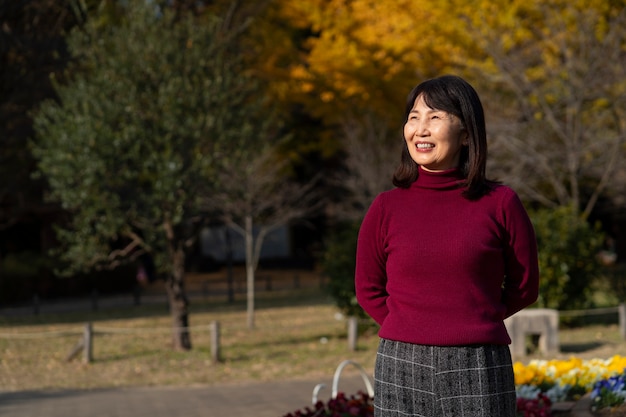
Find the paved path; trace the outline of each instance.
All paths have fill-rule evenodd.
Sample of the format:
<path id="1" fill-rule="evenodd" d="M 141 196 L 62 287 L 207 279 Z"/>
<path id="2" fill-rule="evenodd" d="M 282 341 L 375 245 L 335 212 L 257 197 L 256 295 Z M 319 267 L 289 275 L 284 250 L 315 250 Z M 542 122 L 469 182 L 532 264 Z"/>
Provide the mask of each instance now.
<path id="1" fill-rule="evenodd" d="M 75 390 L 43 391 L 0 392 L 0 416 L 5 417 L 211 417 L 282 417 L 286 414 L 310 405 L 314 388 L 319 382 L 327 385 L 319 391 L 318 398 L 325 401 L 331 397 L 332 376 L 326 381 L 292 381 L 184 388 L 176 387 L 164 387 L 105 389 L 85 391 Z M 365 391 L 365 384 L 359 375 L 342 375 L 338 390 L 350 394 L 355 394 L 360 390 Z"/>

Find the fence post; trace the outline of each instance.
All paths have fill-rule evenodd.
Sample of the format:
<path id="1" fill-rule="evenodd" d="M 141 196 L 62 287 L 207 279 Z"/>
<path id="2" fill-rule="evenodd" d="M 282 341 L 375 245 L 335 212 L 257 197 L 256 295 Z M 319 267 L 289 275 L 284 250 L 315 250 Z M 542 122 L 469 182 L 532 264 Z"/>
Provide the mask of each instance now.
<path id="1" fill-rule="evenodd" d="M 622 303 L 617 307 L 617 311 L 619 312 L 619 329 L 621 336 L 622 334 L 622 339 L 626 339 L 626 303 Z"/>
<path id="2" fill-rule="evenodd" d="M 350 351 L 355 351 L 357 346 L 358 326 L 358 321 L 357 317 L 348 317 L 348 343 Z"/>
<path id="3" fill-rule="evenodd" d="M 93 357 L 92 338 L 93 340 L 92 324 L 88 322 L 85 325 L 82 336 L 77 343 L 66 357 L 66 361 L 70 361 L 74 358 L 79 354 L 82 349 L 83 352 L 83 362 L 88 363 L 92 361 Z"/>
<path id="4" fill-rule="evenodd" d="M 220 360 L 220 326 L 218 321 L 212 321 L 210 325 L 211 352 L 212 358 L 212 363 L 218 363 Z"/>
<path id="5" fill-rule="evenodd" d="M 91 363 L 93 359 L 93 343 L 92 345 L 93 337 L 92 324 L 89 322 L 85 324 L 83 339 L 83 363 Z"/>

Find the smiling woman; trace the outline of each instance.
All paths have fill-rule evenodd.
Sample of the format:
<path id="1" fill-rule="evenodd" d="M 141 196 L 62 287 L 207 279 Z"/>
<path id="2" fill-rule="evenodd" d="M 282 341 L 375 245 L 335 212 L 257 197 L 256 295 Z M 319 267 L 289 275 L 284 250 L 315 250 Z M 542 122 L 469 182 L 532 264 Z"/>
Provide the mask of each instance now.
<path id="1" fill-rule="evenodd" d="M 511 188 L 485 179 L 487 145 L 485 123 L 482 105 L 473 87 L 457 76 L 445 76 L 423 82 L 412 90 L 406 104 L 401 164 L 394 174 L 395 189 L 379 194 L 371 205 L 361 225 L 357 246 L 355 283 L 357 298 L 362 307 L 380 326 L 380 340 L 374 375 L 376 395 L 374 399 L 376 417 L 403 415 L 485 417 L 490 416 L 513 417 L 517 413 L 513 369 L 508 345 L 511 341 L 502 320 L 536 301 L 538 290 L 537 249 L 533 227 L 516 193 Z"/>

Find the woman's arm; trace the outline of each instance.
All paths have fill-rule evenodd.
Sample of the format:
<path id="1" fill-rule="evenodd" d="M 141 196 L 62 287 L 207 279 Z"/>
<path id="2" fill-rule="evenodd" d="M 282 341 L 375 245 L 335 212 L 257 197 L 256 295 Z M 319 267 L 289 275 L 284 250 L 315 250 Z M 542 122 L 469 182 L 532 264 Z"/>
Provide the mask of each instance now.
<path id="1" fill-rule="evenodd" d="M 388 295 L 386 289 L 386 256 L 384 252 L 384 239 L 382 227 L 382 200 L 379 196 L 372 204 L 361 225 L 359 232 L 357 245 L 355 279 L 355 285 L 357 300 L 361 306 L 378 324 L 382 324 L 388 313 L 386 302 Z"/>
<path id="2" fill-rule="evenodd" d="M 507 232 L 507 240 L 505 244 L 505 250 L 506 274 L 503 289 L 503 300 L 507 308 L 506 318 L 535 302 L 538 296 L 539 280 L 537 245 L 533 226 L 517 194 L 511 192 L 510 198 L 507 198 L 503 204 L 504 227 Z"/>

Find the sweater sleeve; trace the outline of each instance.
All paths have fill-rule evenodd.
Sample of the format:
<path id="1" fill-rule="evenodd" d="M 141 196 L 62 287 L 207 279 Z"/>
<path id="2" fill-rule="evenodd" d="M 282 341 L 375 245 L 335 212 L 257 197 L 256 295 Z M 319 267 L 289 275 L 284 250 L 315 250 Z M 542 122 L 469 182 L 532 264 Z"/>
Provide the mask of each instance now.
<path id="1" fill-rule="evenodd" d="M 502 213 L 506 234 L 504 251 L 506 266 L 505 277 L 503 289 L 503 301 L 506 306 L 506 317 L 510 316 L 535 302 L 538 296 L 539 276 L 537 245 L 533 226 L 518 196 L 511 190 L 503 202 Z"/>
<path id="2" fill-rule="evenodd" d="M 382 227 L 383 222 L 382 209 L 382 199 L 380 195 L 374 200 L 361 225 L 359 232 L 357 245 L 355 279 L 355 287 L 357 300 L 361 306 L 380 326 L 389 312 L 386 303 L 388 295 L 386 288 L 386 256 L 384 250 L 384 239 Z"/>

